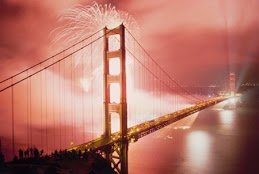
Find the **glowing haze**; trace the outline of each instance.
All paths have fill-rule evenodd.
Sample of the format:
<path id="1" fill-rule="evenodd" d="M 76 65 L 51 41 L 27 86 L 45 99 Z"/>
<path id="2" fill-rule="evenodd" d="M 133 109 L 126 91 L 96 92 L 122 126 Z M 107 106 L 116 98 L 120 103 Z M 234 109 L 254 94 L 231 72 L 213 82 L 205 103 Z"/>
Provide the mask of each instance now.
<path id="1" fill-rule="evenodd" d="M 259 24 L 258 9 L 259 2 L 255 0 L 248 1 L 244 0 L 229 1 L 225 0 L 211 1 L 201 0 L 193 1 L 171 0 L 152 1 L 148 0 L 97 1 L 103 5 L 84 0 L 29 1 L 3 0 L 0 4 L 0 80 L 4 79 L 36 63 L 57 52 L 57 48 L 61 49 L 78 41 L 105 26 L 112 28 L 124 23 L 128 29 L 137 35 L 141 33 L 143 44 L 160 65 L 173 77 L 178 81 L 193 85 L 199 85 L 222 84 L 226 78 L 228 67 L 233 70 L 242 69 L 238 72 L 243 81 L 252 67 L 258 65 L 259 48 L 258 35 Z M 93 47 L 89 47 L 74 56 L 73 69 L 75 85 L 69 81 L 71 69 L 67 69 L 63 63 L 59 71 L 64 72 L 61 81 L 64 87 L 57 93 L 53 92 L 59 87 L 57 83 L 53 89 L 43 93 L 43 99 L 45 114 L 52 118 L 48 120 L 52 124 L 59 121 L 58 113 L 60 106 L 55 105 L 61 98 L 63 124 L 59 127 L 65 132 L 63 126 L 68 126 L 67 132 L 72 132 L 72 124 L 71 113 L 74 109 L 78 123 L 83 118 L 83 114 L 78 112 L 84 107 L 82 98 L 82 94 L 92 100 L 86 100 L 87 114 L 91 115 L 90 122 L 101 127 L 102 107 L 102 79 L 101 63 L 102 55 L 102 42 L 97 42 Z M 23 137 L 25 133 L 26 117 L 26 102 L 23 101 L 25 93 L 19 92 L 15 88 L 15 106 L 16 110 L 15 115 L 18 133 L 16 137 Z M 138 89 L 127 99 L 133 104 L 128 107 L 137 108 L 141 107 L 139 103 L 147 104 L 141 108 L 143 113 L 128 113 L 137 115 L 136 122 L 143 121 L 141 116 L 148 113 L 150 119 L 154 116 L 150 113 L 150 106 L 146 103 L 150 96 L 150 92 Z M 40 120 L 40 77 L 36 77 L 36 85 L 32 87 L 38 100 L 32 100 L 34 107 L 32 108 L 34 137 L 36 136 L 39 145 Z M 4 100 L 9 97 L 9 93 L 1 95 L 1 122 L 8 121 L 1 128 L 1 132 L 7 132 L 10 137 L 10 100 Z M 47 70 L 42 78 L 49 77 L 49 82 L 45 82 L 48 90 L 52 88 L 51 82 L 59 82 L 58 67 L 54 70 Z M 88 125 L 85 131 L 101 133 L 102 129 L 98 129 Z M 67 141 L 63 135 L 62 140 L 67 145 L 69 140 L 73 140 L 72 135 L 67 135 Z M 55 133 L 55 128 L 51 124 L 48 129 L 50 133 Z M 77 128 L 82 135 L 83 125 L 78 124 Z M 256 74 L 251 74 L 247 79 L 256 79 Z M 83 76 L 77 70 L 82 69 L 85 65 Z M 159 101 L 154 99 L 152 104 L 158 106 Z M 74 98 L 70 94 L 71 90 L 75 91 Z M 55 142 L 52 142 L 52 149 L 55 150 Z M 129 79 L 128 85 L 135 84 Z M 129 69 L 129 77 L 134 70 Z M 82 143 L 81 139 L 72 143 Z M 72 98 L 74 107 L 70 108 Z M 87 55 L 87 61 L 81 58 Z M 119 90 L 114 86 L 114 93 Z M 59 93 L 66 95 L 60 98 Z M 160 113 L 155 108 L 154 113 Z M 47 116 L 42 120 L 47 122 Z M 166 100 L 165 104 L 171 103 Z M 91 102 L 97 104 L 92 106 Z M 97 36 L 102 35 L 101 31 Z M 166 99 L 171 98 L 165 95 Z M 57 18 L 59 14 L 59 24 Z M 114 38 L 115 43 L 118 38 Z M 129 55 L 129 60 L 133 59 Z M 135 20 L 130 14 L 134 15 Z M 96 115 L 93 117 L 94 110 Z M 25 87 L 26 83 L 21 85 Z M 136 19 L 140 26 L 136 23 Z M 139 101 L 134 103 L 131 101 Z"/>
<path id="2" fill-rule="evenodd" d="M 197 84 L 209 85 L 222 79 L 228 63 L 242 75 L 245 81 L 258 81 L 253 74 L 257 74 L 256 67 L 258 64 L 258 27 L 259 23 L 258 10 L 258 0 L 220 0 L 210 1 L 202 0 L 192 1 L 168 0 L 155 1 L 145 0 L 138 1 L 132 0 L 98 0 L 97 2 L 101 4 L 110 3 L 118 9 L 129 12 L 139 22 L 141 29 L 141 35 L 144 46 L 169 73 L 178 80 L 185 82 L 190 80 L 184 80 L 184 77 L 192 79 L 192 83 Z M 76 4 L 88 5 L 94 2 L 90 0 L 77 0 L 33 1 L 3 0 L 0 3 L 0 50 L 1 59 L 0 68 L 1 69 L 0 78 L 2 79 L 11 75 L 43 59 L 57 50 L 50 53 L 48 48 L 50 39 L 48 34 L 60 25 L 56 23 L 57 17 L 61 11 L 70 8 Z M 229 44 L 229 49 L 225 46 Z M 4 66 L 8 64 L 8 69 Z M 185 69 L 181 67 L 188 67 Z"/>

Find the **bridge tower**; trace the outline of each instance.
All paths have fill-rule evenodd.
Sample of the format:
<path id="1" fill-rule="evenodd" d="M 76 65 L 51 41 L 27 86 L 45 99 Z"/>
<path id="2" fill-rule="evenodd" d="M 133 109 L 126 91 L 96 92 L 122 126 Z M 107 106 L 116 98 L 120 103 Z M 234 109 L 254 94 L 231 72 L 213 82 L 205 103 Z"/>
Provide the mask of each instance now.
<path id="1" fill-rule="evenodd" d="M 229 94 L 230 96 L 234 96 L 236 92 L 236 78 L 235 73 L 231 72 L 229 74 Z"/>
<path id="2" fill-rule="evenodd" d="M 103 62 L 104 66 L 104 108 L 105 122 L 104 135 L 106 139 L 110 139 L 111 135 L 111 114 L 115 113 L 119 116 L 120 124 L 120 128 L 119 132 L 120 132 L 121 139 L 120 143 L 113 147 L 114 149 L 110 152 L 106 153 L 106 158 L 119 173 L 126 174 L 128 173 L 128 152 L 127 129 L 127 106 L 126 83 L 126 77 L 125 42 L 125 28 L 123 24 L 122 24 L 116 28 L 112 29 L 107 29 L 106 26 L 103 30 L 105 36 L 104 39 L 104 58 Z M 111 88 L 116 85 L 119 86 L 121 90 L 115 91 L 119 93 L 120 98 L 118 102 L 111 102 Z M 118 50 L 111 50 L 111 45 L 109 45 L 111 37 L 115 37 L 119 40 L 120 46 Z M 112 69 L 113 68 L 121 70 L 117 73 L 111 73 Z M 115 64 L 111 65 L 113 61 L 120 62 Z M 113 154 L 113 152 L 116 152 L 118 156 L 116 157 Z M 112 158 L 116 158 L 117 163 L 116 161 Z"/>

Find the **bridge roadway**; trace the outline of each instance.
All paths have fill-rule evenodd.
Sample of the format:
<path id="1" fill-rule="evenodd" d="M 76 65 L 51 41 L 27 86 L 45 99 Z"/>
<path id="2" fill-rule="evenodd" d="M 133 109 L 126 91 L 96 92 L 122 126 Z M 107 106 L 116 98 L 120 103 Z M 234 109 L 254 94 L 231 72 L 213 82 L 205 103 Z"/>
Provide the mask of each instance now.
<path id="1" fill-rule="evenodd" d="M 128 142 L 135 142 L 140 138 L 145 136 L 162 128 L 173 123 L 190 115 L 197 112 L 209 107 L 225 100 L 229 98 L 227 97 L 219 97 L 210 100 L 204 101 L 195 105 L 191 107 L 186 108 L 160 117 L 140 124 L 132 127 L 128 129 L 128 133 L 127 138 Z M 120 135 L 119 132 L 117 132 L 112 134 L 110 138 L 106 138 L 102 137 L 91 141 L 68 149 L 68 151 L 77 150 L 81 149 L 79 150 L 83 151 L 92 149 L 98 150 L 103 148 L 109 145 L 112 145 L 122 140 Z"/>

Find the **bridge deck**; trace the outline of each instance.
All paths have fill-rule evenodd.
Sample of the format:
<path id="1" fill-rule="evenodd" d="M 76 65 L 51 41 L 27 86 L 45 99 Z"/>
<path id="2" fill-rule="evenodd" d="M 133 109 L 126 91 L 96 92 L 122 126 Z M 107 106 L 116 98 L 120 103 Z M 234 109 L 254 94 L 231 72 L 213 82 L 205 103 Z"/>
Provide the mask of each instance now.
<path id="1" fill-rule="evenodd" d="M 194 106 L 183 109 L 160 117 L 156 119 L 151 120 L 129 128 L 128 129 L 128 134 L 127 138 L 129 142 L 134 142 L 138 140 L 140 138 L 160 129 L 175 122 L 188 116 L 194 113 L 202 110 L 218 103 L 223 101 L 227 99 L 227 98 L 220 97 L 220 98 L 213 99 L 211 100 L 205 101 Z M 113 133 L 109 139 L 107 138 L 102 137 L 80 145 L 68 149 L 69 151 L 74 150 L 72 149 L 77 150 L 82 149 L 80 150 L 85 151 L 85 149 L 99 149 L 104 147 L 108 145 L 111 145 L 121 140 L 121 137 L 118 131 L 117 133 Z"/>

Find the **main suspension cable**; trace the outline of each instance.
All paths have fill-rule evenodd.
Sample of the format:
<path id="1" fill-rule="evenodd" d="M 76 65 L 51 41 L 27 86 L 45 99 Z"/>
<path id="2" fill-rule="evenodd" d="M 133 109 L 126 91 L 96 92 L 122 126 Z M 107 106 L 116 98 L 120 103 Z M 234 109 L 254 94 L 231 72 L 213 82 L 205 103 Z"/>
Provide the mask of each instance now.
<path id="1" fill-rule="evenodd" d="M 92 34 L 78 42 L 59 52 L 48 58 L 28 68 L 12 76 L 1 81 L 0 80 L 0 84 L 13 78 L 33 68 L 51 59 L 64 52 L 75 46 L 84 41 L 88 39 L 98 33 L 104 29 L 102 29 Z"/>

